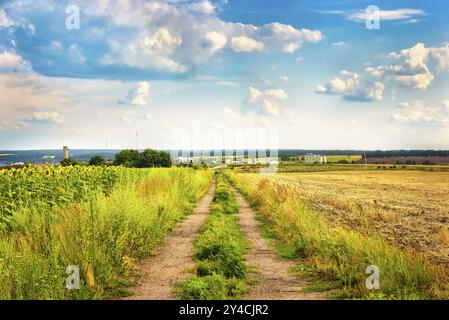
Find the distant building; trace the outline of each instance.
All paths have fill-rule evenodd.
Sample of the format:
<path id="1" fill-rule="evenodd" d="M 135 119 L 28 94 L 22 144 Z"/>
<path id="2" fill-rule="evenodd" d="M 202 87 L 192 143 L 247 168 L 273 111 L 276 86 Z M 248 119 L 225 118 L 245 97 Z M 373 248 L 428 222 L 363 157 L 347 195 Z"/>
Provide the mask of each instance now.
<path id="1" fill-rule="evenodd" d="M 63 159 L 68 159 L 69 157 L 69 151 L 68 146 L 63 146 Z"/>
<path id="2" fill-rule="evenodd" d="M 309 153 L 304 156 L 304 158 L 306 163 L 327 163 L 327 159 L 326 156 L 318 155 L 310 153 Z"/>

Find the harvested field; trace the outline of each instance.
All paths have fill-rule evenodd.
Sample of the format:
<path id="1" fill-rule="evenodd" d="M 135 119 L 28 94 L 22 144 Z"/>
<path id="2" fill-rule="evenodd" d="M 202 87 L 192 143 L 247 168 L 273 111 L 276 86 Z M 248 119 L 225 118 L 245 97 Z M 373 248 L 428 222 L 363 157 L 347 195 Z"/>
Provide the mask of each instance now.
<path id="1" fill-rule="evenodd" d="M 356 230 L 363 234 L 380 234 L 390 243 L 401 248 L 412 249 L 422 253 L 434 263 L 443 264 L 449 264 L 449 195 L 449 173 L 443 172 L 397 171 L 349 171 L 345 172 L 327 172 L 280 174 L 269 178 L 299 189 L 297 195 L 310 203 L 316 211 L 322 214 L 333 224 Z"/>

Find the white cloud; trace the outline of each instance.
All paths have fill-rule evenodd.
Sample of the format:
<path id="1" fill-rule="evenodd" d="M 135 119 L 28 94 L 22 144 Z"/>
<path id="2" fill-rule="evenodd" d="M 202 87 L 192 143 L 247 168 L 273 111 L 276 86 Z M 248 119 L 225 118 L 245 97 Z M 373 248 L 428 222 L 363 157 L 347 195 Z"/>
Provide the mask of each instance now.
<path id="1" fill-rule="evenodd" d="M 0 28 L 5 27 L 9 27 L 13 25 L 14 23 L 7 15 L 5 11 L 2 9 L 0 9 Z"/>
<path id="2" fill-rule="evenodd" d="M 73 62 L 81 64 L 85 62 L 86 60 L 86 59 L 80 51 L 77 45 L 76 44 L 72 44 L 69 48 L 68 55 L 69 59 Z"/>
<path id="3" fill-rule="evenodd" d="M 441 106 L 436 107 L 432 107 L 425 105 L 423 101 L 417 100 L 416 101 L 408 102 L 401 103 L 398 107 L 399 110 L 392 114 L 392 118 L 397 121 L 408 123 L 436 123 L 434 124 L 443 123 L 449 123 L 449 114 L 448 101 L 446 100 L 442 101 Z"/>
<path id="4" fill-rule="evenodd" d="M 226 36 L 218 32 L 214 31 L 207 32 L 206 37 L 206 38 L 209 42 L 211 51 L 216 52 L 226 46 L 227 40 Z"/>
<path id="5" fill-rule="evenodd" d="M 137 0 L 132 2 L 132 7 L 129 1 L 108 1 L 94 4 L 90 1 L 83 1 L 85 15 L 100 16 L 110 23 L 109 28 L 121 28 L 125 27 L 137 29 L 134 37 L 122 37 L 119 29 L 107 41 L 111 49 L 107 56 L 98 58 L 109 64 L 122 64 L 147 70 L 164 71 L 172 73 L 186 73 L 201 65 L 208 63 L 212 57 L 224 51 L 231 50 L 238 53 L 261 52 L 295 52 L 306 42 L 316 43 L 324 37 L 319 30 L 297 29 L 292 26 L 275 22 L 259 26 L 241 23 L 227 22 L 215 15 L 214 4 L 210 1 L 198 1 L 194 2 L 178 1 L 149 1 Z"/>
<path id="6" fill-rule="evenodd" d="M 32 116 L 30 120 L 32 121 L 41 122 L 45 122 L 56 123 L 61 124 L 65 122 L 65 117 L 59 113 L 54 111 L 44 111 L 42 112 L 33 112 Z"/>
<path id="7" fill-rule="evenodd" d="M 243 52 L 262 51 L 264 48 L 264 44 L 248 37 L 244 36 L 239 36 L 241 37 L 235 37 L 231 39 L 231 46 L 234 51 L 238 53 Z"/>
<path id="8" fill-rule="evenodd" d="M 142 48 L 144 53 L 149 55 L 156 54 L 169 55 L 173 53 L 177 47 L 179 47 L 182 43 L 182 39 L 180 36 L 170 33 L 168 29 L 164 27 L 161 27 L 154 32 L 151 36 L 146 36 L 143 41 Z"/>
<path id="9" fill-rule="evenodd" d="M 209 1 L 201 1 L 199 2 L 195 2 L 187 5 L 188 10 L 191 11 L 203 14 L 210 15 L 214 13 L 215 11 L 215 6 Z"/>
<path id="10" fill-rule="evenodd" d="M 268 89 L 263 92 L 253 87 L 248 87 L 248 96 L 247 100 L 243 103 L 242 107 L 242 111 L 247 112 L 253 112 L 257 113 L 261 115 L 265 115 L 278 116 L 280 113 L 280 102 L 287 99 L 288 97 L 287 93 L 282 89 Z"/>
<path id="11" fill-rule="evenodd" d="M 11 51 L 5 51 L 2 53 L 0 53 L 0 72 L 5 73 L 28 73 L 32 72 L 31 64 L 16 53 Z"/>
<path id="12" fill-rule="evenodd" d="M 431 84 L 434 78 L 434 76 L 430 70 L 428 64 L 430 60 L 433 60 L 436 64 L 437 69 L 441 71 L 445 70 L 449 70 L 449 46 L 441 47 L 434 47 L 426 48 L 423 43 L 417 43 L 416 45 L 410 48 L 402 50 L 398 53 L 394 52 L 390 53 L 390 57 L 396 61 L 395 64 L 366 68 L 367 72 L 376 77 L 391 77 L 399 86 L 417 89 L 427 89 Z"/>
<path id="13" fill-rule="evenodd" d="M 263 96 L 263 93 L 259 90 L 253 87 L 249 87 L 248 89 L 249 93 L 249 97 L 248 99 L 250 103 L 252 103 L 256 101 L 261 97 Z"/>
<path id="14" fill-rule="evenodd" d="M 433 74 L 429 72 L 425 72 L 427 73 L 421 73 L 413 75 L 398 75 L 394 77 L 394 78 L 396 82 L 399 86 L 411 88 L 416 89 L 425 89 L 430 85 L 434 78 Z"/>
<path id="15" fill-rule="evenodd" d="M 269 89 L 265 91 L 265 96 L 271 98 L 279 99 L 280 100 L 284 100 L 288 98 L 288 96 L 283 89 Z"/>
<path id="16" fill-rule="evenodd" d="M 338 42 L 336 42 L 332 43 L 332 46 L 337 47 L 342 47 L 346 46 L 346 42 L 340 41 Z"/>
<path id="17" fill-rule="evenodd" d="M 437 69 L 441 71 L 444 70 L 449 70 L 449 44 L 447 44 L 443 47 L 437 47 L 431 48 L 429 49 L 431 58 L 435 60 L 437 65 Z"/>
<path id="18" fill-rule="evenodd" d="M 336 77 L 328 82 L 324 85 L 318 85 L 316 89 L 316 93 L 321 94 L 331 94 L 342 95 L 344 99 L 354 101 L 375 101 L 382 100 L 385 87 L 382 83 L 377 81 L 373 82 L 362 82 L 362 76 L 357 73 L 342 70 L 339 77 Z"/>
<path id="19" fill-rule="evenodd" d="M 280 80 L 286 83 L 289 81 L 289 77 L 285 75 L 281 76 L 280 75 Z"/>
<path id="20" fill-rule="evenodd" d="M 57 41 L 55 41 L 53 40 L 50 45 L 49 48 L 52 52 L 52 53 L 59 52 L 61 51 L 63 47 L 61 43 Z"/>
<path id="21" fill-rule="evenodd" d="M 380 20 L 390 21 L 403 20 L 408 20 L 413 19 L 420 16 L 424 16 L 427 14 L 423 10 L 419 9 L 407 8 L 406 9 L 386 10 L 379 10 L 379 15 Z M 354 12 L 347 15 L 348 19 L 359 22 L 364 22 L 368 19 L 372 19 L 372 14 L 367 12 L 364 10 L 360 10 L 355 12 Z"/>
<path id="22" fill-rule="evenodd" d="M 150 85 L 148 82 L 144 81 L 140 81 L 134 88 L 130 90 L 127 97 L 123 100 L 119 101 L 119 103 L 140 106 L 148 105 L 149 103 L 148 99 L 150 96 Z"/>

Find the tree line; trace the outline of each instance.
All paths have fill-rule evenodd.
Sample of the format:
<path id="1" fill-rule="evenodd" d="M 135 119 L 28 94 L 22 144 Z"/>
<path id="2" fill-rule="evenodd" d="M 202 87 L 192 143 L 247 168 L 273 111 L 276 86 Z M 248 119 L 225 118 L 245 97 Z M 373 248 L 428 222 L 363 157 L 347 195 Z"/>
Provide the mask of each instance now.
<path id="1" fill-rule="evenodd" d="M 172 166 L 172 162 L 171 157 L 169 153 L 163 151 L 159 151 L 151 149 L 147 149 L 140 153 L 138 150 L 126 149 L 116 154 L 114 159 L 111 165 L 123 166 L 131 168 L 137 168 L 170 167 Z M 108 165 L 107 161 L 102 157 L 97 155 L 93 157 L 89 160 L 88 165 L 97 166 Z M 63 166 L 80 165 L 84 165 L 88 163 L 86 163 L 72 158 L 63 159 L 60 164 Z"/>

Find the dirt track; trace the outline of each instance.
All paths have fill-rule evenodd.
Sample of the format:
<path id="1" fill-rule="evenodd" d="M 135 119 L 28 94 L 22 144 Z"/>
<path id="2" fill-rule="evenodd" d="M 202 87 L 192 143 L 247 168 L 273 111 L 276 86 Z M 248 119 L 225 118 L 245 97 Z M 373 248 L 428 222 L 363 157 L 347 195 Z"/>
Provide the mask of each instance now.
<path id="1" fill-rule="evenodd" d="M 294 261 L 287 260 L 276 257 L 276 255 L 270 244 L 270 241 L 262 237 L 258 222 L 255 213 L 249 206 L 243 196 L 234 189 L 232 189 L 240 208 L 239 217 L 242 230 L 251 244 L 251 249 L 247 256 L 247 261 L 249 265 L 255 267 L 255 274 L 249 276 L 258 279 L 258 284 L 252 286 L 249 294 L 243 299 L 254 300 L 307 300 L 324 299 L 325 295 L 321 293 L 305 293 L 301 291 L 307 282 L 289 274 L 288 270 L 295 265 Z"/>
<path id="2" fill-rule="evenodd" d="M 174 230 L 166 238 L 163 245 L 157 250 L 156 255 L 142 261 L 139 267 L 140 269 L 139 281 L 136 286 L 131 290 L 137 294 L 124 299 L 131 300 L 171 300 L 175 299 L 173 292 L 174 287 L 177 281 L 184 280 L 190 276 L 185 271 L 194 267 L 196 263 L 192 260 L 193 242 L 199 232 L 201 227 L 209 212 L 209 208 L 213 197 L 213 193 L 215 189 L 214 184 L 193 211 L 193 214 L 177 225 Z"/>

